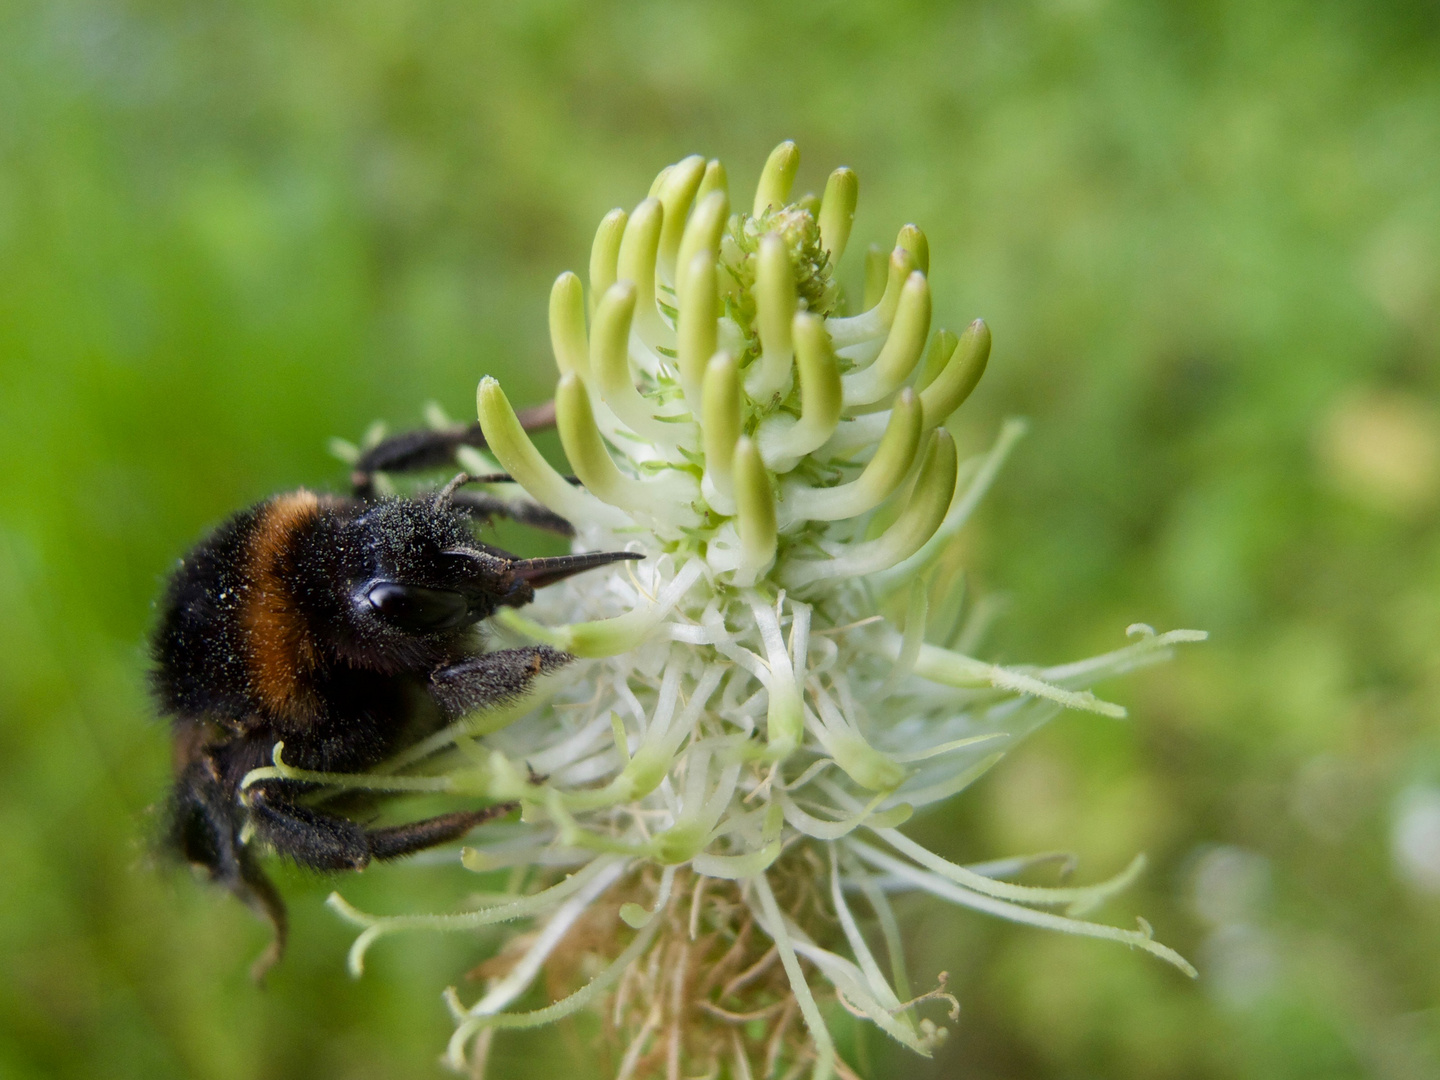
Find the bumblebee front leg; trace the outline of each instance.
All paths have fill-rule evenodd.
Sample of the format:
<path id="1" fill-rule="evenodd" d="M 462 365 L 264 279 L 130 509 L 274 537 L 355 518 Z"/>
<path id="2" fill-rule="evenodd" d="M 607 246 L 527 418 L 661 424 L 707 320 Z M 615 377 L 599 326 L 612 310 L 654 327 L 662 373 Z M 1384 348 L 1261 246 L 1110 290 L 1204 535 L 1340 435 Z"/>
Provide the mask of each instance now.
<path id="1" fill-rule="evenodd" d="M 322 870 L 362 869 L 373 859 L 388 860 L 457 839 L 476 826 L 506 814 L 515 808 L 515 803 L 499 804 L 474 811 L 454 812 L 398 826 L 369 830 L 347 819 L 326 815 L 287 800 L 282 793 L 259 783 L 247 791 L 250 815 L 257 834 L 278 852 L 307 867 Z"/>
<path id="2" fill-rule="evenodd" d="M 575 660 L 570 654 L 545 646 L 532 646 L 486 653 L 435 671 L 430 678 L 431 693 L 448 717 L 453 719 L 478 709 L 505 704 L 524 695 L 538 676 L 555 670 Z"/>

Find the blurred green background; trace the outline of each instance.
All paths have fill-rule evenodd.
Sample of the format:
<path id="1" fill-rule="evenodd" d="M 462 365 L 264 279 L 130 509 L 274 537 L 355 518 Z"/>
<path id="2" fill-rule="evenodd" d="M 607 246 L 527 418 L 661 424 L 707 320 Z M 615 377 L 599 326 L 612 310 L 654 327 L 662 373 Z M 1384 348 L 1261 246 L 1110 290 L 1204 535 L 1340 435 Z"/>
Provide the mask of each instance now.
<path id="1" fill-rule="evenodd" d="M 1071 848 L 1091 880 L 1147 850 L 1151 871 L 1104 914 L 1122 923 L 1139 911 L 1203 970 L 1196 984 L 1138 953 L 1018 928 L 916 899 L 906 903 L 915 970 L 946 969 L 965 1009 L 954 1038 L 932 1065 L 871 1045 L 876 1077 L 1426 1078 L 1440 1075 L 1440 363 L 1440 16 L 1432 3 L 1108 2 L 760 5 L 566 2 L 7 0 L 0 4 L 0 1076 L 9 1077 L 430 1077 L 449 1025 L 437 992 L 484 956 L 484 942 L 421 937 L 378 949 L 359 983 L 342 969 L 350 932 L 320 906 L 331 882 L 287 872 L 294 950 L 263 993 L 245 975 L 266 931 L 235 903 L 153 863 L 146 844 L 169 769 L 167 739 L 146 701 L 144 639 L 166 568 L 213 522 L 274 490 L 342 481 L 326 439 L 415 424 L 427 399 L 468 417 L 478 376 L 499 373 L 518 402 L 546 395 L 548 286 L 560 270 L 585 267 L 593 225 L 612 205 L 634 205 L 659 167 L 695 150 L 724 159 L 740 192 L 780 138 L 800 143 L 802 187 L 847 163 L 862 179 L 855 251 L 914 220 L 929 232 L 938 317 L 953 328 L 983 314 L 996 335 L 990 372 L 968 409 L 976 447 L 1016 412 L 1034 424 L 968 537 L 975 586 L 1008 601 L 990 655 L 1052 663 L 1115 646 L 1129 622 L 1209 628 L 1212 642 L 1102 691 L 1133 709 L 1123 723 L 1067 713 L 917 835 L 956 859 Z M 448 868 L 377 868 L 344 887 L 372 910 L 404 910 L 463 889 Z M 500 1039 L 493 1077 L 586 1074 L 574 1031 Z"/>

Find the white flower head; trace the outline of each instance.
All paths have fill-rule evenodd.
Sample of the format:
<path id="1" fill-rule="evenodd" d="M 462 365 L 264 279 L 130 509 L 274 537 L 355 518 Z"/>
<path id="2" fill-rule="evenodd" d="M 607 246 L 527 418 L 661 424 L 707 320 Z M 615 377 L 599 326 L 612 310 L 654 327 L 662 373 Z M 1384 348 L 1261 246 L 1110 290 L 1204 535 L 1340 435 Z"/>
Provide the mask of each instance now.
<path id="1" fill-rule="evenodd" d="M 1134 879 L 1142 860 L 1101 885 L 1049 889 L 1009 882 L 1035 859 L 964 868 L 928 851 L 899 829 L 913 813 L 951 798 L 996 763 L 1018 739 L 1065 707 L 1122 716 L 1084 688 L 1098 679 L 1165 657 L 1171 644 L 1204 636 L 1131 627 L 1135 643 L 1104 656 L 1052 669 L 1001 667 L 969 656 L 951 544 L 1023 428 L 1007 422 L 990 452 L 961 461 L 950 428 L 987 365 L 991 334 L 978 319 L 958 335 L 932 328 L 927 240 L 907 224 L 890 254 L 872 253 L 860 313 L 848 315 L 834 273 L 850 234 L 858 187 L 850 169 L 835 170 L 821 198 L 790 199 L 799 152 L 787 141 L 770 154 L 750 208 L 732 208 L 722 165 L 695 155 L 661 171 L 644 202 L 602 220 L 590 258 L 588 294 L 574 273 L 556 280 L 550 306 L 557 428 L 577 485 L 548 463 L 528 439 L 497 380 L 481 380 L 477 405 L 489 451 L 468 462 L 473 472 L 505 471 L 527 496 L 575 524 L 577 550 L 633 550 L 646 556 L 548 588 L 531 608 L 497 616 L 499 635 L 548 643 L 578 658 L 519 706 L 479 713 L 408 752 L 377 776 L 320 779 L 389 790 L 444 790 L 521 802 L 519 824 L 487 827 L 461 861 L 477 873 L 512 867 L 509 889 L 455 915 L 370 916 L 332 896 L 332 905 L 364 929 L 350 955 L 354 972 L 377 939 L 405 929 L 465 930 L 525 919 L 529 927 L 486 965 L 487 989 L 471 1004 L 446 991 L 457 1024 L 447 1060 L 480 1070 L 495 1029 L 534 1026 L 595 1006 L 616 1038 L 617 1076 L 854 1074 L 837 1054 L 825 1017 L 835 1003 L 927 1056 L 955 1013 L 941 973 L 925 972 L 929 993 L 911 989 L 891 895 L 916 890 L 1022 923 L 1125 942 L 1194 972 L 1148 933 L 1083 920 L 1081 916 Z M 511 1008 L 543 970 L 570 995 L 534 1012 Z"/>

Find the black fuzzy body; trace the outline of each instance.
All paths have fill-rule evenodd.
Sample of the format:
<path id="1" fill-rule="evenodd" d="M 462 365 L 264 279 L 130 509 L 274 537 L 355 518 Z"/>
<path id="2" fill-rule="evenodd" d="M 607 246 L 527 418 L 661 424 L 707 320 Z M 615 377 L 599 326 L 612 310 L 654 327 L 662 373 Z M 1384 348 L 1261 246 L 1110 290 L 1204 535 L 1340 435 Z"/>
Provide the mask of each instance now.
<path id="1" fill-rule="evenodd" d="M 185 557 L 169 581 L 153 642 L 153 684 L 159 707 L 173 725 L 176 781 L 171 802 L 170 846 L 274 923 L 277 941 L 262 966 L 277 960 L 285 938 L 285 906 L 257 863 L 256 842 L 318 870 L 361 869 L 374 858 L 392 858 L 457 838 L 475 825 L 512 809 L 508 804 L 469 810 L 390 828 L 370 829 L 348 818 L 304 803 L 313 785 L 273 777 L 243 787 L 247 773 L 271 764 L 274 745 L 284 742 L 284 763 L 295 768 L 331 772 L 365 772 L 474 708 L 497 704 L 524 693 L 535 677 L 572 659 L 544 646 L 484 652 L 478 624 L 498 606 L 527 604 L 533 588 L 624 554 L 524 560 L 476 542 L 471 520 L 451 504 L 449 489 L 439 497 L 403 500 L 318 497 L 302 490 L 279 496 L 234 515 Z"/>

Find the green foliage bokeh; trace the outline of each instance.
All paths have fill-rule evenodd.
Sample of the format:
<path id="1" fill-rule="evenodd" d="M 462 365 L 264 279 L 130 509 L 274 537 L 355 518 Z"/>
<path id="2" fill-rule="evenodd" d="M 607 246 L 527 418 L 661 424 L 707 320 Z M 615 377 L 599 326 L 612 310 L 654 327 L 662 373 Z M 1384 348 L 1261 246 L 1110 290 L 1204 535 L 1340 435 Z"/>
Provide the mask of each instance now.
<path id="1" fill-rule="evenodd" d="M 910 1061 L 870 1038 L 861 1047 L 874 1076 L 1261 1078 L 1440 1075 L 1440 896 L 1407 882 L 1390 853 L 1401 793 L 1440 782 L 1440 543 L 1436 531 L 1440 328 L 1440 15 L 1423 3 L 1157 2 L 702 4 L 8 0 L 0 4 L 0 1075 L 7 1077 L 404 1077 L 440 1075 L 434 1060 L 450 1027 L 438 996 L 494 943 L 421 937 L 378 949 L 362 982 L 343 973 L 348 932 L 319 904 L 333 882 L 285 872 L 296 927 L 293 952 L 263 993 L 244 974 L 265 933 L 246 912 L 148 853 L 170 750 L 146 699 L 144 637 L 166 568 L 213 522 L 274 490 L 341 481 L 326 439 L 416 423 L 427 399 L 468 418 L 479 376 L 498 374 L 517 403 L 542 399 L 550 374 L 544 311 L 554 275 L 586 264 L 592 228 L 606 210 L 638 201 L 658 167 L 694 151 L 722 158 L 741 192 L 782 137 L 800 144 L 802 188 L 847 163 L 862 181 L 854 250 L 916 220 L 929 234 L 938 319 L 952 328 L 983 314 L 996 335 L 990 372 L 968 408 L 976 448 L 1015 412 L 1034 424 L 968 538 L 972 588 L 1009 599 L 988 649 L 1010 661 L 1056 662 L 1117 645 L 1128 622 L 1209 628 L 1213 642 L 1103 691 L 1133 709 L 1128 722 L 1067 714 L 918 834 L 960 860 L 1063 847 L 1093 880 L 1146 849 L 1152 869 L 1106 916 L 1144 914 L 1205 973 L 1196 985 L 1144 957 L 907 899 L 916 977 L 947 968 L 965 1013 L 937 1063 Z M 445 906 L 465 890 L 454 869 L 379 867 L 343 887 L 373 911 Z M 584 1075 L 585 1049 L 566 1031 L 498 1041 L 492 1076 Z"/>

